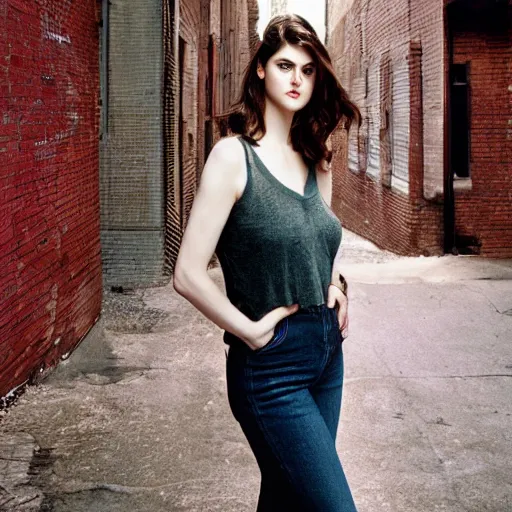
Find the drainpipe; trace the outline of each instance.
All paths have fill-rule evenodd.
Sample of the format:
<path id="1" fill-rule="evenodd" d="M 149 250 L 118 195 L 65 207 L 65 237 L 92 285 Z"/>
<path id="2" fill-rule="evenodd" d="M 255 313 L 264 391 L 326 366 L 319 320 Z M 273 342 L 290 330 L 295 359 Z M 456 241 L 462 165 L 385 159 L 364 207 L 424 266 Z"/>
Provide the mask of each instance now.
<path id="1" fill-rule="evenodd" d="M 101 55 L 100 86 L 101 96 L 102 139 L 106 140 L 106 136 L 108 132 L 108 95 L 109 91 L 108 76 L 108 65 L 109 43 L 109 0 L 102 0 L 101 33 L 101 42 L 102 40 Z"/>
<path id="2" fill-rule="evenodd" d="M 445 35 L 447 43 L 448 55 L 448 86 L 445 87 L 446 95 L 445 107 L 447 112 L 447 126 L 445 150 L 445 171 L 444 210 L 444 252 L 449 253 L 456 254 L 455 239 L 455 209 L 453 179 L 452 154 L 451 148 L 452 132 L 451 92 L 452 80 L 453 48 L 453 34 L 450 25 L 450 4 L 444 8 L 445 30 Z"/>

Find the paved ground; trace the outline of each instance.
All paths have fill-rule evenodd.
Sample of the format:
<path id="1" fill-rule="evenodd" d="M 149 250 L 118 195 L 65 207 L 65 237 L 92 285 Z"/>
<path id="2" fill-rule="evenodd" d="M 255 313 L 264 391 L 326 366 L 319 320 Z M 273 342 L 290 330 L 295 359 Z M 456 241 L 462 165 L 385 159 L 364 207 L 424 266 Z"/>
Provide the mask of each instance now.
<path id="1" fill-rule="evenodd" d="M 455 512 L 512 512 L 512 261 L 487 261 L 472 257 L 397 258 L 346 232 L 345 273 L 351 282 L 351 334 L 344 344 L 345 386 L 337 447 L 360 512 Z M 260 473 L 242 432 L 229 411 L 225 386 L 225 353 L 220 330 L 168 286 L 118 294 L 106 293 L 103 317 L 88 340 L 40 386 L 29 389 L 3 417 L 0 426 L 0 510 L 74 512 L 255 511 Z M 211 276 L 223 287 L 220 269 L 211 269 Z"/>

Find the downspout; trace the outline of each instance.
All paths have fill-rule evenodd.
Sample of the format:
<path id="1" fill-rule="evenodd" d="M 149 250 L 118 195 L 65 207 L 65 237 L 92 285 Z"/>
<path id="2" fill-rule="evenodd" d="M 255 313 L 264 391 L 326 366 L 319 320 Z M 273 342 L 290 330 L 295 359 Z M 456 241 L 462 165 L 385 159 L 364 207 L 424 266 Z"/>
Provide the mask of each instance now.
<path id="1" fill-rule="evenodd" d="M 109 91 L 108 74 L 109 34 L 109 0 L 103 0 L 102 3 L 101 28 L 101 40 L 102 44 L 101 49 L 100 92 L 101 90 L 101 113 L 102 139 L 106 141 L 108 130 L 108 102 Z"/>
<path id="2" fill-rule="evenodd" d="M 448 53 L 448 73 L 445 72 L 445 79 L 448 78 L 448 83 L 445 87 L 445 108 L 447 125 L 446 140 L 444 147 L 445 177 L 444 204 L 444 253 L 456 254 L 455 239 L 455 208 L 453 178 L 452 153 L 451 149 L 452 129 L 451 94 L 453 54 L 453 34 L 450 25 L 450 14 L 449 16 L 450 4 L 444 7 L 444 15 L 445 37 Z"/>

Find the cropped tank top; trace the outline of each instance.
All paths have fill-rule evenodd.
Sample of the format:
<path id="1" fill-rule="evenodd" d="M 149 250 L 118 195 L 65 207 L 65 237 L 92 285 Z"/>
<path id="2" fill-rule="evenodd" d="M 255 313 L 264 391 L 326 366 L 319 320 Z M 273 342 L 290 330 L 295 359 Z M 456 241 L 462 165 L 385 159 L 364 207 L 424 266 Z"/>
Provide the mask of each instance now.
<path id="1" fill-rule="evenodd" d="M 216 252 L 224 277 L 227 295 L 230 302 L 249 318 L 255 322 L 276 307 L 298 303 L 300 308 L 325 303 L 334 260 L 342 237 L 341 223 L 324 200 L 318 188 L 314 163 L 309 166 L 304 196 L 284 185 L 266 167 L 248 141 L 238 136 L 244 148 L 247 173 L 247 182 L 242 195 L 234 204 L 218 241 Z M 229 333 L 224 333 L 224 342 L 229 344 Z"/>

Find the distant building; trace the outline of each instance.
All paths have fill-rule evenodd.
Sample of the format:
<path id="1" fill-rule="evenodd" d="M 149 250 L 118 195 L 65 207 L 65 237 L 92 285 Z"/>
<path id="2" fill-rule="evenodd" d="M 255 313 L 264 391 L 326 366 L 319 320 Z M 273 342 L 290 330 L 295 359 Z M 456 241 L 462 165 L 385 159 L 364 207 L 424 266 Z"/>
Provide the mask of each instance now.
<path id="1" fill-rule="evenodd" d="M 478 254 L 489 257 L 512 257 L 512 161 L 510 120 L 512 116 L 510 63 L 512 55 L 509 1 L 505 0 L 486 2 L 479 0 L 399 0 L 388 5 L 367 0 L 327 0 L 328 48 L 343 85 L 360 108 L 364 117 L 361 127 L 353 126 L 349 134 L 340 129 L 332 136 L 334 180 L 333 206 L 346 227 L 368 238 L 381 247 L 409 255 L 438 255 L 447 252 Z"/>
<path id="2" fill-rule="evenodd" d="M 287 0 L 269 0 L 270 9 L 269 9 L 271 17 L 278 14 L 285 12 L 287 12 L 289 5 L 289 1 Z"/>
<path id="3" fill-rule="evenodd" d="M 126 286 L 164 282 L 171 275 L 205 160 L 213 143 L 219 136 L 214 120 L 215 116 L 227 110 L 238 94 L 244 69 L 258 41 L 256 26 L 258 15 L 257 0 L 193 0 L 169 2 L 160 0 L 119 0 L 108 4 L 108 42 L 105 46 L 107 67 L 103 68 L 108 90 L 103 99 L 104 110 L 101 151 L 102 163 L 100 170 L 102 225 L 101 235 L 105 284 Z"/>

